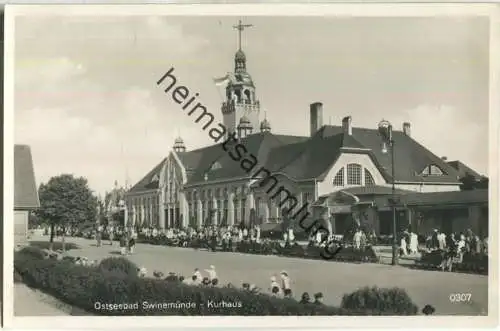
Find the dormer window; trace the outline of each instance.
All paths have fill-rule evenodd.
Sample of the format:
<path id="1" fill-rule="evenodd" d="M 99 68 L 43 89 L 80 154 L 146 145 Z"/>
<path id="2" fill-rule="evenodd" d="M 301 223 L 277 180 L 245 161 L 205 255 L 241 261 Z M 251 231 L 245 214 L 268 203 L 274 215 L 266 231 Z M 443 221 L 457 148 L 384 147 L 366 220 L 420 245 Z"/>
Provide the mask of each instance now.
<path id="1" fill-rule="evenodd" d="M 211 171 L 216 170 L 222 168 L 221 164 L 218 162 L 214 162 L 211 167 L 210 170 Z"/>
<path id="2" fill-rule="evenodd" d="M 444 172 L 436 165 L 432 164 L 428 166 L 427 166 L 422 170 L 421 175 L 424 176 L 443 176 L 444 174 Z"/>
<path id="3" fill-rule="evenodd" d="M 159 181 L 159 178 L 158 174 L 156 174 L 152 177 L 151 182 L 152 183 L 158 181 Z"/>

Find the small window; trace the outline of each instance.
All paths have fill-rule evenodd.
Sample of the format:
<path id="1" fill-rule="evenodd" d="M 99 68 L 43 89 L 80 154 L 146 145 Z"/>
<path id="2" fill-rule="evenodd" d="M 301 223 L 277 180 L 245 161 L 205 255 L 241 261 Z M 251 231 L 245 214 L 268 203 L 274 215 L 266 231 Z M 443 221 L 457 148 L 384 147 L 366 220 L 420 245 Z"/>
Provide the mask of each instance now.
<path id="1" fill-rule="evenodd" d="M 340 187 L 344 186 L 344 168 L 341 168 L 337 173 L 335 176 L 333 181 L 333 185 L 336 187 Z"/>
<path id="2" fill-rule="evenodd" d="M 436 165 L 432 164 L 433 165 L 426 166 L 421 173 L 422 176 L 440 176 L 444 175 L 443 171 Z"/>
<path id="3" fill-rule="evenodd" d="M 357 164 L 348 164 L 347 167 L 347 184 L 350 185 L 361 185 L 362 168 L 361 165 Z"/>
<path id="4" fill-rule="evenodd" d="M 156 174 L 152 177 L 151 182 L 154 182 L 159 181 L 159 177 L 158 174 Z"/>
<path id="5" fill-rule="evenodd" d="M 368 186 L 374 186 L 375 184 L 372 174 L 368 171 L 370 170 L 365 169 L 364 172 L 364 176 L 365 184 L 363 185 Z"/>

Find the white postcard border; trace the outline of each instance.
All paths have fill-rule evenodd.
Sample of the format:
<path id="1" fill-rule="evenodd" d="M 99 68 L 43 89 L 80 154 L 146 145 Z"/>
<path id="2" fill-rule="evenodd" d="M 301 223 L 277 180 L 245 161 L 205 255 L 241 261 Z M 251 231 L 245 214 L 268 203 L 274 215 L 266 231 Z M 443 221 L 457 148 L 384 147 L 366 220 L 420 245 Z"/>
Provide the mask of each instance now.
<path id="1" fill-rule="evenodd" d="M 356 316 L 356 318 L 344 316 L 322 317 L 272 317 L 268 316 L 250 317 L 216 317 L 212 316 L 190 317 L 122 317 L 118 319 L 106 317 L 81 317 L 77 316 L 63 317 L 13 317 L 13 229 L 12 218 L 14 185 L 13 181 L 14 109 L 14 41 L 15 17 L 23 15 L 105 16 L 138 15 L 162 15 L 183 16 L 206 15 L 247 16 L 311 16 L 364 17 L 418 17 L 441 16 L 486 16 L 490 18 L 490 93 L 489 150 L 490 206 L 489 210 L 490 240 L 489 244 L 491 252 L 498 252 L 498 203 L 499 199 L 498 185 L 500 93 L 500 11 L 498 5 L 492 4 L 371 4 L 243 4 L 239 5 L 209 4 L 181 5 L 177 4 L 163 5 L 5 5 L 5 30 L 4 111 L 4 265 L 4 296 L 3 300 L 4 316 L 4 323 L 6 327 L 46 329 L 60 327 L 76 329 L 101 328 L 141 328 L 145 327 L 172 328 L 226 328 L 230 327 L 259 328 L 294 328 L 391 327 L 420 328 L 437 327 L 492 327 L 498 323 L 498 261 L 497 254 L 490 259 L 488 316 L 468 317 L 464 316 L 370 317 Z"/>

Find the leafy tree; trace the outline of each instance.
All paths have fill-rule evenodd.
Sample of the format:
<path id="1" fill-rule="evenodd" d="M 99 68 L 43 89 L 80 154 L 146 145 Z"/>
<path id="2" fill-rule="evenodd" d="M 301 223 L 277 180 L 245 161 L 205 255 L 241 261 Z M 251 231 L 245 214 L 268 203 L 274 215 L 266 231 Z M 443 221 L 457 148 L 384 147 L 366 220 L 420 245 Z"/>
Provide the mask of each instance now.
<path id="1" fill-rule="evenodd" d="M 483 176 L 482 178 L 478 180 L 475 176 L 468 172 L 460 179 L 461 184 L 460 189 L 463 190 L 485 189 L 489 188 L 488 187 L 488 178 Z"/>
<path id="2" fill-rule="evenodd" d="M 77 178 L 69 174 L 63 174 L 52 178 L 45 184 L 41 184 L 39 189 L 40 207 L 37 213 L 44 221 L 50 225 L 50 248 L 52 250 L 56 227 L 61 227 L 63 235 L 62 240 L 63 251 L 65 249 L 64 237 L 67 227 L 87 223 L 95 223 L 97 216 L 98 199 L 93 194 L 88 185 L 88 180 L 82 177 Z"/>

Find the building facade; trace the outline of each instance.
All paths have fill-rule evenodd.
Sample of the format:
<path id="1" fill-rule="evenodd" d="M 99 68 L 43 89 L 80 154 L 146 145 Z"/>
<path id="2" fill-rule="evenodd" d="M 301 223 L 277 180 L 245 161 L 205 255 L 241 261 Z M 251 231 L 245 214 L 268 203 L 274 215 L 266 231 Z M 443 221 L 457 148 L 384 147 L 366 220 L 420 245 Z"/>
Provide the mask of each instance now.
<path id="1" fill-rule="evenodd" d="M 41 206 L 40 205 L 34 171 L 32 156 L 30 147 L 26 145 L 15 145 L 14 148 L 14 245 L 21 245 L 26 243 L 28 238 L 28 226 L 30 214 Z"/>
<path id="2" fill-rule="evenodd" d="M 226 87 L 226 95 L 221 107 L 223 122 L 229 135 L 233 132 L 236 139 L 231 146 L 221 143 L 188 152 L 182 139 L 178 137 L 168 155 L 126 193 L 128 219 L 136 226 L 156 227 L 162 229 L 173 227 L 199 227 L 207 224 L 224 225 L 259 223 L 277 223 L 283 220 L 283 209 L 290 210 L 306 204 L 310 205 L 321 196 L 334 192 L 360 187 L 390 187 L 392 182 L 390 154 L 384 153 L 381 139 L 374 123 L 374 128 L 362 128 L 354 127 L 352 116 L 345 116 L 339 125 L 323 125 L 323 105 L 319 101 L 310 105 L 310 136 L 283 135 L 272 132 L 269 121 L 261 116 L 255 85 L 247 69 L 246 56 L 240 48 L 235 55 L 235 67 Z M 458 191 L 460 187 L 459 174 L 455 168 L 420 144 L 411 137 L 411 123 L 402 123 L 402 131 L 394 131 L 396 164 L 394 181 L 398 189 L 415 192 L 437 192 Z M 271 176 L 277 180 L 271 189 L 263 183 Z M 261 168 L 256 173 L 256 163 Z"/>

